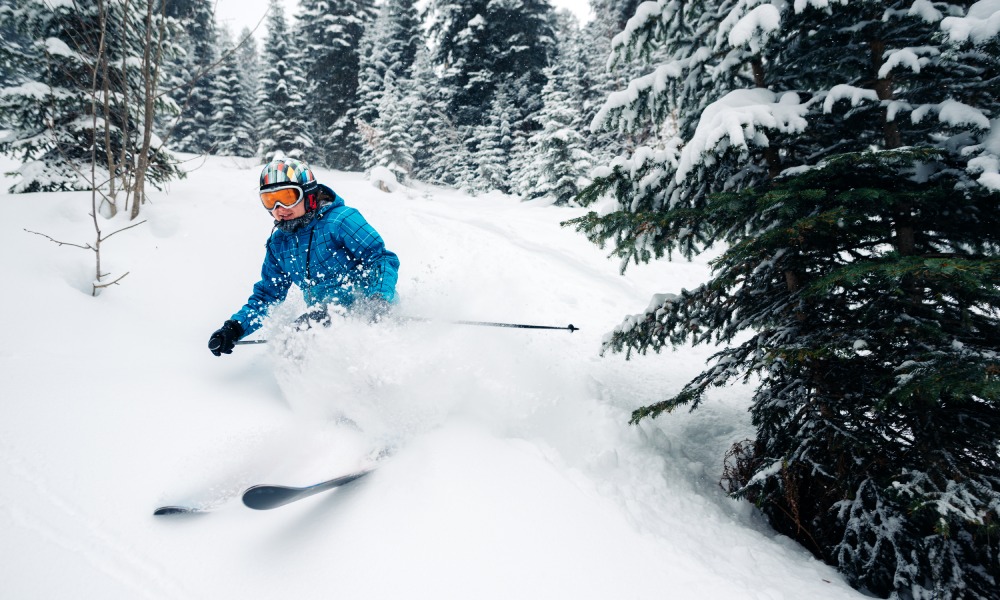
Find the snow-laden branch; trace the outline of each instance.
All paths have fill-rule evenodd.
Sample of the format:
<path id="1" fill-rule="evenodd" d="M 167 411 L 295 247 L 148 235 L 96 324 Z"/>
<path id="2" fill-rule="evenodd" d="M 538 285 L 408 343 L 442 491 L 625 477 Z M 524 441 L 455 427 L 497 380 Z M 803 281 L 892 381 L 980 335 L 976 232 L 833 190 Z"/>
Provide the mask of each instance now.
<path id="1" fill-rule="evenodd" d="M 771 35 L 779 30 L 781 25 L 781 16 L 779 8 L 766 0 L 744 0 L 739 8 L 731 12 L 721 24 L 716 36 L 716 46 L 721 47 L 724 41 L 733 48 L 747 46 L 752 54 L 757 54 L 765 47 Z"/>
<path id="2" fill-rule="evenodd" d="M 985 43 L 1000 35 L 1000 0 L 982 0 L 971 6 L 966 16 L 962 17 L 947 17 L 942 20 L 941 27 L 949 36 L 952 41 L 959 43 L 969 41 L 978 44 Z"/>
<path id="3" fill-rule="evenodd" d="M 680 183 L 699 164 L 703 162 L 706 156 L 720 153 L 731 147 L 736 147 L 746 152 L 750 143 L 758 147 L 766 147 L 770 144 L 764 130 L 772 130 L 784 133 L 800 133 L 805 130 L 808 121 L 804 118 L 809 106 L 801 102 L 799 95 L 791 92 L 779 95 L 767 89 L 755 88 L 732 91 L 707 107 L 703 112 L 693 136 L 681 153 L 675 180 Z"/>

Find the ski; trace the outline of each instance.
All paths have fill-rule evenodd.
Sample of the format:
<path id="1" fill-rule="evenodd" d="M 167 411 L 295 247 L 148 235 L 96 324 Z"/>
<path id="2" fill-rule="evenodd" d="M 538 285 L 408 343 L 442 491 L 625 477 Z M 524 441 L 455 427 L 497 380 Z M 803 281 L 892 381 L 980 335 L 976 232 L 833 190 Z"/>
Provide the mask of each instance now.
<path id="1" fill-rule="evenodd" d="M 210 509 L 206 508 L 190 506 L 170 505 L 157 508 L 152 515 L 157 516 L 172 515 L 183 514 L 202 514 L 210 511 Z"/>
<path id="2" fill-rule="evenodd" d="M 370 473 L 375 469 L 369 468 L 323 482 L 304 487 L 296 487 L 276 485 L 256 485 L 247 489 L 243 494 L 242 499 L 245 506 L 255 510 L 270 510 L 300 500 L 318 493 L 336 488 L 352 482 Z"/>

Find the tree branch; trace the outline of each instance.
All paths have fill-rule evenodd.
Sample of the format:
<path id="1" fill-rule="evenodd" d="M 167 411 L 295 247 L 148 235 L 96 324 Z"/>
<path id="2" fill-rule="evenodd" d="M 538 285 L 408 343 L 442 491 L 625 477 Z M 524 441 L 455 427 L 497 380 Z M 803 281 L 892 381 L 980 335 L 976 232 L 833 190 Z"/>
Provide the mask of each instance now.
<path id="1" fill-rule="evenodd" d="M 97 251 L 94 247 L 89 244 L 83 245 L 72 243 L 59 241 L 46 234 L 30 230 L 24 229 L 26 232 L 44 237 L 60 246 L 66 245 L 88 250 Z"/>

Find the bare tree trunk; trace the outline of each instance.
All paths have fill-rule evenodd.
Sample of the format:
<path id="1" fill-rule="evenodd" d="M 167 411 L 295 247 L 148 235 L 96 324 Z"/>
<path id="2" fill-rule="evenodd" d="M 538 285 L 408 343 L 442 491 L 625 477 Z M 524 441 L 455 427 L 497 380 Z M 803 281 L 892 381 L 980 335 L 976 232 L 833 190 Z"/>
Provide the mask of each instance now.
<path id="1" fill-rule="evenodd" d="M 93 247 L 95 255 L 95 286 L 100 283 L 102 277 L 100 248 L 102 239 L 102 234 L 98 217 L 99 211 L 98 196 L 99 192 L 96 178 L 97 150 L 97 99 L 98 89 L 103 89 L 105 93 L 104 107 L 107 112 L 107 77 L 106 54 L 107 12 L 103 0 L 98 0 L 98 9 L 100 34 L 96 57 L 94 63 L 91 93 L 92 119 L 91 176 L 91 216 L 95 231 L 95 243 Z M 98 79 L 99 73 L 103 73 L 104 82 L 98 87 Z M 92 294 L 96 296 L 97 288 L 95 287 Z M 113 197 L 109 202 L 114 207 Z M 107 131 L 107 122 L 105 122 L 105 131 Z"/>
<path id="2" fill-rule="evenodd" d="M 107 33 L 107 21 L 110 8 L 105 5 L 104 0 L 98 0 L 98 7 L 99 20 L 101 31 L 101 42 L 95 66 L 95 76 L 98 63 L 100 66 L 101 92 L 103 96 L 101 103 L 103 111 L 104 125 L 104 147 L 106 151 L 106 157 L 108 173 L 108 192 L 99 208 L 103 208 L 106 201 L 110 217 L 114 217 L 117 213 L 117 191 L 114 178 L 115 169 L 115 156 L 111 150 L 112 142 L 110 133 L 111 113 L 111 91 L 109 61 L 106 50 L 105 38 Z M 92 182 L 92 186 L 97 187 L 99 184 L 95 177 Z"/>
<path id="3" fill-rule="evenodd" d="M 122 113 L 120 118 L 121 154 L 118 163 L 121 174 L 121 181 L 120 188 L 126 193 L 124 206 L 127 210 L 130 195 L 132 190 L 131 185 L 131 162 L 128 151 L 133 147 L 129 140 L 130 133 L 129 128 L 131 120 L 131 107 L 129 103 L 129 81 L 127 60 L 129 55 L 128 39 L 129 35 L 129 16 L 130 0 L 125 0 L 123 7 L 123 22 L 121 39 L 122 55 L 121 77 L 120 84 L 122 96 L 121 106 Z"/>
<path id="4" fill-rule="evenodd" d="M 151 147 L 153 126 L 162 52 L 162 46 L 165 35 L 165 3 L 161 3 L 160 17 L 156 27 L 157 31 L 156 50 L 154 55 L 152 40 L 154 26 L 152 2 L 147 2 L 145 21 L 145 40 L 143 56 L 141 65 L 143 85 L 143 135 L 141 147 L 138 151 L 130 218 L 134 220 L 139 216 L 141 205 L 145 199 L 145 182 L 146 172 L 149 166 L 149 154 Z"/>

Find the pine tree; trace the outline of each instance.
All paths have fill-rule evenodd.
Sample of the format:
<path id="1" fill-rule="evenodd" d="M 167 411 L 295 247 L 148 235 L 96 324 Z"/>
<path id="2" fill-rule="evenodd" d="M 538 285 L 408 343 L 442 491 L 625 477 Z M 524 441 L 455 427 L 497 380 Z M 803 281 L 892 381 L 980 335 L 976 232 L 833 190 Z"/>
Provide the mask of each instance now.
<path id="1" fill-rule="evenodd" d="M 517 94 L 517 100 L 530 101 L 538 96 L 545 82 L 543 70 L 547 65 L 555 43 L 551 23 L 551 7 L 546 0 L 512 0 L 501 2 L 486 0 L 433 0 L 430 5 L 432 21 L 430 30 L 437 49 L 436 63 L 445 67 L 442 84 L 452 90 L 450 110 L 459 125 L 482 125 L 486 123 L 498 84 L 520 78 L 524 83 L 524 92 Z"/>
<path id="2" fill-rule="evenodd" d="M 468 184 L 471 192 L 484 192 L 496 190 L 506 193 L 511 192 L 511 178 L 510 159 L 513 140 L 510 114 L 513 112 L 512 98 L 506 86 L 500 86 L 495 96 L 485 124 L 474 128 L 476 133 L 473 139 L 475 144 L 474 161 L 476 169 Z"/>
<path id="3" fill-rule="evenodd" d="M 405 92 L 396 85 L 393 71 L 386 72 L 382 95 L 378 110 L 378 117 L 373 128 L 379 133 L 374 148 L 372 167 L 383 166 L 394 172 L 398 181 L 403 182 L 408 178 L 413 166 L 413 157 L 412 153 L 413 141 L 410 131 L 411 125 L 404 110 L 406 105 L 403 101 Z"/>
<path id="4" fill-rule="evenodd" d="M 258 56 L 257 43 L 252 32 L 248 27 L 244 27 L 239 36 L 240 45 L 236 49 L 236 59 L 240 82 L 241 100 L 250 110 L 244 122 L 240 124 L 242 130 L 249 140 L 251 151 L 255 152 L 259 146 L 260 138 L 258 127 L 259 123 L 258 119 L 257 100 L 260 95 L 261 83 L 259 78 L 260 68 L 260 62 Z"/>
<path id="5" fill-rule="evenodd" d="M 215 109 L 208 134 L 216 154 L 230 156 L 253 157 L 257 149 L 250 128 L 254 122 L 253 116 L 254 105 L 249 102 L 250 98 L 243 88 L 244 81 L 241 75 L 239 63 L 228 30 L 222 29 L 220 38 L 222 42 L 220 48 L 223 59 L 213 78 L 215 84 L 212 103 Z"/>
<path id="6" fill-rule="evenodd" d="M 270 0 L 269 28 L 262 60 L 264 67 L 261 71 L 261 88 L 258 100 L 258 111 L 259 132 L 261 137 L 257 155 L 268 161 L 278 152 L 293 158 L 312 158 L 311 152 L 314 146 L 311 131 L 314 126 L 311 113 L 306 110 L 302 94 L 306 87 L 306 83 L 300 71 L 301 60 L 292 45 L 284 10 L 279 0 Z"/>
<path id="7" fill-rule="evenodd" d="M 212 67 L 218 58 L 217 35 L 212 2 L 196 2 L 190 4 L 188 14 L 182 18 L 184 37 L 185 55 L 180 61 L 178 73 L 174 74 L 171 83 L 177 87 L 173 93 L 173 100 L 179 106 L 180 114 L 175 123 L 171 138 L 173 147 L 181 151 L 195 153 L 209 153 L 215 150 L 209 130 L 215 110 L 213 100 L 216 72 Z"/>
<path id="8" fill-rule="evenodd" d="M 411 175 L 415 179 L 431 183 L 446 185 L 455 183 L 448 177 L 449 167 L 457 162 L 456 155 L 461 147 L 461 139 L 447 111 L 448 102 L 447 91 L 440 84 L 431 59 L 431 49 L 424 44 L 418 51 L 412 70 L 411 78 L 403 83 L 405 91 L 405 106 L 410 107 L 412 128 L 414 166 Z"/>
<path id="9" fill-rule="evenodd" d="M 569 204 L 589 182 L 588 176 L 593 161 L 586 149 L 587 143 L 583 135 L 584 95 L 581 83 L 584 66 L 580 59 L 582 51 L 581 34 L 574 18 L 560 28 L 560 49 L 557 61 L 545 71 L 548 81 L 542 91 L 544 105 L 537 118 L 542 128 L 530 138 L 524 166 L 518 170 L 521 175 L 518 187 L 521 194 L 528 199 L 549 196 L 559 204 Z"/>
<path id="10" fill-rule="evenodd" d="M 383 86 L 388 72 L 393 72 L 393 81 L 400 82 L 400 88 L 406 88 L 406 82 L 411 76 L 412 67 L 421 40 L 420 27 L 414 0 L 393 0 L 381 6 L 378 17 L 366 27 L 362 37 L 359 66 L 358 103 L 354 118 L 361 133 L 362 165 L 367 170 L 379 162 L 375 157 L 376 151 L 370 140 L 376 133 L 375 124 L 379 117 L 379 109 L 383 96 Z"/>
<path id="11" fill-rule="evenodd" d="M 658 128 L 678 114 L 677 139 L 615 159 L 581 198 L 589 202 L 608 195 L 618 200 L 618 210 L 573 221 L 597 243 L 614 242 L 614 253 L 626 261 L 645 261 L 678 250 L 687 256 L 724 243 L 710 281 L 695 290 L 663 295 L 646 312 L 629 318 L 609 337 L 608 350 L 641 352 L 689 342 L 727 344 L 679 394 L 634 412 L 633 422 L 702 401 L 708 389 L 745 376 L 758 381 L 751 404 L 756 439 L 733 447 L 725 480 L 734 495 L 755 502 L 777 528 L 841 570 L 853 585 L 885 598 L 986 598 L 1000 596 L 1000 455 L 1000 287 L 1000 145 L 996 144 L 1000 99 L 990 91 L 1000 82 L 1000 51 L 986 22 L 1000 17 L 1000 6 L 980 1 L 967 15 L 965 3 L 878 2 L 766 4 L 720 0 L 692 5 L 676 2 L 643 5 L 613 50 L 618 61 L 641 56 L 660 43 L 671 58 L 606 101 L 598 120 L 627 132 L 651 120 Z"/>
<path id="12" fill-rule="evenodd" d="M 141 141 L 143 134 L 144 95 L 139 67 L 144 44 L 146 3 L 106 2 L 103 13 L 91 4 L 49 6 L 38 0 L 3 6 L 5 24 L 20 33 L 18 38 L 0 42 L 8 54 L 17 56 L 22 68 L 9 75 L 16 83 L 0 92 L 0 125 L 7 130 L 0 140 L 0 152 L 13 154 L 23 161 L 18 171 L 22 179 L 11 188 L 13 192 L 57 191 L 102 189 L 107 193 L 100 209 L 110 217 L 117 210 L 116 193 L 132 185 L 141 159 L 149 162 L 143 178 L 155 185 L 178 175 L 163 147 L 155 146 L 142 156 Z M 105 26 L 104 44 L 100 34 L 102 21 Z"/>
<path id="13" fill-rule="evenodd" d="M 27 58 L 30 54 L 29 46 L 32 40 L 19 31 L 17 25 L 17 18 L 18 10 L 14 0 L 0 0 L 0 87 L 5 87 L 16 84 L 28 74 L 26 69 L 31 63 Z"/>
<path id="14" fill-rule="evenodd" d="M 374 16 L 371 0 L 301 0 L 301 16 L 296 38 L 303 41 L 302 64 L 307 82 L 304 99 L 306 110 L 315 124 L 314 136 L 316 147 L 314 162 L 333 168 L 348 170 L 357 168 L 360 164 L 360 146 L 354 114 L 358 106 L 359 49 L 365 26 Z"/>

